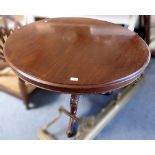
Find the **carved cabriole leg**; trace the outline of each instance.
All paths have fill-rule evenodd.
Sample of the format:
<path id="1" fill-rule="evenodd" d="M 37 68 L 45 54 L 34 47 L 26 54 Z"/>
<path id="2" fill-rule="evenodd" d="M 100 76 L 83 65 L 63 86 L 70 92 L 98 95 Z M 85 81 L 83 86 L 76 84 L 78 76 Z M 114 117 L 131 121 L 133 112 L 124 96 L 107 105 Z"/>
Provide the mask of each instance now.
<path id="1" fill-rule="evenodd" d="M 73 94 L 72 93 L 70 100 L 70 113 L 75 116 L 76 116 L 78 103 L 79 99 L 79 95 Z M 77 132 L 77 124 L 76 120 L 75 120 L 71 118 L 70 119 L 67 132 L 67 136 L 70 137 L 75 136 Z"/>
<path id="2" fill-rule="evenodd" d="M 22 79 L 19 78 L 19 86 L 22 98 L 24 103 L 26 107 L 26 109 L 29 109 L 29 101 L 28 97 L 27 90 L 25 83 Z"/>

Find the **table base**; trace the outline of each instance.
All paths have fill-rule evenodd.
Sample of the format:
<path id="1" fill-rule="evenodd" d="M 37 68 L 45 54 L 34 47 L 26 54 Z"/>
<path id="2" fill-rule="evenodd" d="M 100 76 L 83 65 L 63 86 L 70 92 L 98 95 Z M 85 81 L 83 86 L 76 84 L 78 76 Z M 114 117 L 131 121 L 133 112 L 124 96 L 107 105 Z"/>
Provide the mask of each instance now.
<path id="1" fill-rule="evenodd" d="M 62 113 L 63 113 L 70 117 L 69 126 L 68 125 L 67 136 L 69 137 L 73 137 L 73 139 L 78 140 L 78 139 L 89 140 L 94 139 L 99 132 L 104 129 L 104 128 L 116 115 L 126 104 L 134 94 L 143 82 L 143 78 L 141 77 L 133 83 L 126 87 L 111 100 L 107 105 L 107 106 L 102 109 L 101 110 L 101 111 L 94 116 L 86 118 L 77 118 L 76 116 L 78 100 L 79 100 L 79 95 L 71 95 L 70 104 L 70 112 L 68 112 L 65 108 L 61 106 L 59 109 L 59 116 L 58 116 L 49 123 L 46 127 L 41 129 L 38 134 L 37 137 L 38 139 L 43 140 L 48 139 L 52 140 L 57 139 L 55 136 L 49 133 L 45 130 L 59 119 Z M 77 126 L 77 125 L 79 124 L 79 130 Z"/>

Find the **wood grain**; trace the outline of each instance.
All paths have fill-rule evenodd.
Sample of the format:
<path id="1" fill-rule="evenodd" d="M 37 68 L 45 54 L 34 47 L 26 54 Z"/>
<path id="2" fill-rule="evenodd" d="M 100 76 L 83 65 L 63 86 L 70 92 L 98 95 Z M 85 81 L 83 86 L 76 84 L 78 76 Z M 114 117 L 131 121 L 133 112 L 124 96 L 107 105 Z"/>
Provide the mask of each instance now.
<path id="1" fill-rule="evenodd" d="M 7 61 L 19 77 L 39 87 L 50 90 L 71 93 L 94 93 L 105 92 L 125 86 L 129 84 L 139 77 L 149 63 L 150 57 L 150 53 L 146 44 L 136 33 L 129 31 L 129 30 L 118 25 L 107 22 L 94 19 L 84 18 L 56 18 L 52 19 L 41 20 L 25 26 L 15 31 L 8 39 L 4 48 L 4 54 Z"/>

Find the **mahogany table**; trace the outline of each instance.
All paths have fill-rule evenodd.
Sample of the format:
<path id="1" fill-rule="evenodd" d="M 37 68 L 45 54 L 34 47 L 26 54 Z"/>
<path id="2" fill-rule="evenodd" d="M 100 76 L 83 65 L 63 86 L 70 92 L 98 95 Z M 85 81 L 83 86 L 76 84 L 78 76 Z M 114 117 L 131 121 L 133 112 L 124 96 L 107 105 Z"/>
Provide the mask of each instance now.
<path id="1" fill-rule="evenodd" d="M 105 93 L 128 85 L 137 79 L 141 75 L 148 64 L 149 63 L 150 55 L 147 45 L 137 34 L 129 30 L 118 25 L 107 22 L 94 19 L 84 18 L 53 18 L 40 21 L 29 24 L 15 31 L 8 39 L 5 44 L 4 53 L 6 60 L 21 80 L 21 83 L 27 81 L 38 87 L 49 90 L 72 94 L 70 101 L 70 111 L 72 115 L 76 116 L 78 100 L 80 94 L 91 93 Z M 71 117 L 68 129 L 68 136 L 73 136 L 75 120 L 74 121 Z"/>

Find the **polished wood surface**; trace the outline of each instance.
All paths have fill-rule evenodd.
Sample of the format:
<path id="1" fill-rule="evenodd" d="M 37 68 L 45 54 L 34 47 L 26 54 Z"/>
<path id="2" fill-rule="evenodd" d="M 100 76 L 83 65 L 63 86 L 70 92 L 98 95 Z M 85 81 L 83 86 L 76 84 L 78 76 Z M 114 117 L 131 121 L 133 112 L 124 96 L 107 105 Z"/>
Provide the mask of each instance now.
<path id="1" fill-rule="evenodd" d="M 108 22 L 86 18 L 53 18 L 35 22 L 25 26 L 15 31 L 8 39 L 5 45 L 4 54 L 7 61 L 17 74 L 21 78 L 39 87 L 49 90 L 72 93 L 92 93 L 105 92 L 125 86 L 129 84 L 139 77 L 149 63 L 150 55 L 147 45 L 136 33 L 132 32 L 125 28 Z"/>

